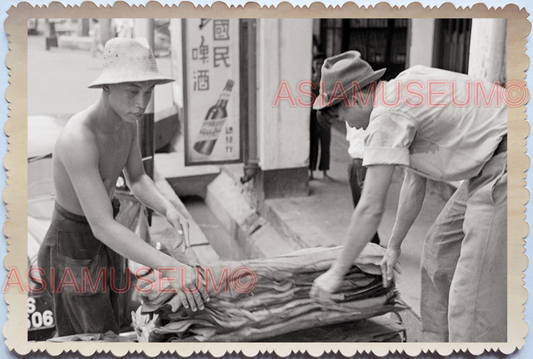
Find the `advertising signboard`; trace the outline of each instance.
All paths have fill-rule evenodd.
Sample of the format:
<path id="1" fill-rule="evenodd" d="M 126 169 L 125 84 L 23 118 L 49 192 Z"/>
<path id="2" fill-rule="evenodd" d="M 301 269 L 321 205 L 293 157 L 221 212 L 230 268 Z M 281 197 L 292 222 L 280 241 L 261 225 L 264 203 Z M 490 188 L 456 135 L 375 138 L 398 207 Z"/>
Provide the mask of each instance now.
<path id="1" fill-rule="evenodd" d="M 183 50 L 184 110 L 185 148 L 185 166 L 204 164 L 241 162 L 239 104 L 240 95 L 239 70 L 239 19 L 182 19 Z"/>

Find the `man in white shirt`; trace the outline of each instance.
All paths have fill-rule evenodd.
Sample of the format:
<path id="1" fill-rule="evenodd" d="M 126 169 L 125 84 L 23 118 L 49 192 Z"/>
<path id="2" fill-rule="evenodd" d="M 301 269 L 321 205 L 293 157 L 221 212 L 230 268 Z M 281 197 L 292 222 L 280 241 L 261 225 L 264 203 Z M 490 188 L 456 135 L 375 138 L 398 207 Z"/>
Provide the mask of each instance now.
<path id="1" fill-rule="evenodd" d="M 424 341 L 501 342 L 507 339 L 507 115 L 504 99 L 507 95 L 504 89 L 457 73 L 419 66 L 404 71 L 396 79 L 374 85 L 382 73 L 373 70 L 355 50 L 326 59 L 322 71 L 323 91 L 313 106 L 326 121 L 345 121 L 352 127 L 366 129 L 364 160 L 362 164 L 368 167 L 364 191 L 350 222 L 346 237 L 344 250 L 330 270 L 316 279 L 310 294 L 320 300 L 329 300 L 331 295 L 340 285 L 353 262 L 375 233 L 383 213 L 387 193 L 396 165 L 406 169 L 395 223 L 382 264 L 383 286 L 391 285 L 393 269 L 400 255 L 400 246 L 422 207 L 428 178 L 440 181 L 465 180 L 448 202 L 428 234 L 422 257 L 422 283 L 421 316 Z M 472 90 L 474 84 L 488 94 L 494 90 L 492 101 L 481 103 Z M 339 94 L 339 81 L 345 89 Z"/>

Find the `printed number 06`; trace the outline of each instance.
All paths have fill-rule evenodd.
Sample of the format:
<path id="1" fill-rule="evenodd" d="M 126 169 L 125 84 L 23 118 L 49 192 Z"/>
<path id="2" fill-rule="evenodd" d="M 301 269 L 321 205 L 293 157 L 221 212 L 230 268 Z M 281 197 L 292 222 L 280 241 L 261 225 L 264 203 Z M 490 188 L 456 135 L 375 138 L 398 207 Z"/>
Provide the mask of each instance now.
<path id="1" fill-rule="evenodd" d="M 31 316 L 31 324 L 29 318 L 28 321 L 28 326 L 30 327 L 39 328 L 43 326 L 48 327 L 52 326 L 54 323 L 53 314 L 51 310 L 47 310 L 42 314 L 39 312 L 34 312 Z"/>
<path id="2" fill-rule="evenodd" d="M 50 310 L 45 310 L 43 314 L 43 324 L 48 327 L 54 325 L 54 323 L 53 312 Z"/>

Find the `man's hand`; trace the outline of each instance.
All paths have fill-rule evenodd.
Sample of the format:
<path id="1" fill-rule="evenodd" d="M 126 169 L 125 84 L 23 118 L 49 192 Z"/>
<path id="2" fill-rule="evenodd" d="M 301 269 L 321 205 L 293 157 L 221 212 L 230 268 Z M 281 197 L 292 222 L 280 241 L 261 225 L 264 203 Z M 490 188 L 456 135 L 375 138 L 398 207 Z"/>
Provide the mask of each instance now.
<path id="1" fill-rule="evenodd" d="M 382 260 L 380 265 L 382 273 L 383 283 L 383 287 L 387 288 L 392 281 L 393 277 L 393 270 L 396 269 L 400 274 L 401 272 L 398 265 L 398 259 L 401 253 L 401 249 L 399 247 L 397 248 L 388 247 L 386 252 Z"/>
<path id="2" fill-rule="evenodd" d="M 310 296 L 312 299 L 316 299 L 320 301 L 327 301 L 331 300 L 332 295 L 341 285 L 344 278 L 344 274 L 341 274 L 332 267 L 326 272 L 320 276 L 316 278 L 314 282 L 310 292 Z"/>
<path id="3" fill-rule="evenodd" d="M 185 253 L 186 249 L 190 247 L 189 228 L 189 224 L 185 217 L 181 215 L 178 211 L 174 209 L 175 210 L 169 210 L 166 217 L 169 223 L 176 229 L 178 238 L 176 242 L 173 247 L 175 249 L 181 246 L 182 253 Z"/>
<path id="4" fill-rule="evenodd" d="M 186 308 L 189 308 L 193 311 L 197 311 L 197 309 L 204 310 L 204 302 L 208 302 L 210 299 L 208 294 L 205 289 L 205 284 L 199 272 L 194 268 L 186 265 L 182 265 L 177 272 L 170 272 L 167 276 L 174 279 L 171 283 L 172 287 L 177 290 L 177 296 L 182 305 Z"/>

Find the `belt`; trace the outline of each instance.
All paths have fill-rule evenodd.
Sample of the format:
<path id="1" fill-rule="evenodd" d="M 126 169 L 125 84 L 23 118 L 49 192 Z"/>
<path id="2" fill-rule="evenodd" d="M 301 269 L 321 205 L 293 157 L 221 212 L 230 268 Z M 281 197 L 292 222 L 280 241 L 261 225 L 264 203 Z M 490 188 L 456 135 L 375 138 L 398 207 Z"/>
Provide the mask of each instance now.
<path id="1" fill-rule="evenodd" d="M 88 223 L 87 217 L 83 216 L 74 214 L 68 211 L 59 205 L 56 200 L 55 205 L 55 206 L 58 212 L 65 217 L 76 222 L 87 223 Z M 116 219 L 116 217 L 120 211 L 121 204 L 118 198 L 114 197 L 113 197 L 111 202 L 113 209 L 113 218 Z"/>
<path id="2" fill-rule="evenodd" d="M 507 151 L 507 134 L 505 134 L 502 139 L 495 151 L 494 154 L 494 156 Z"/>
<path id="3" fill-rule="evenodd" d="M 72 213 L 69 211 L 65 209 L 56 201 L 55 204 L 55 208 L 57 212 L 58 213 L 62 216 L 71 221 L 75 222 L 88 224 L 86 217 Z"/>

